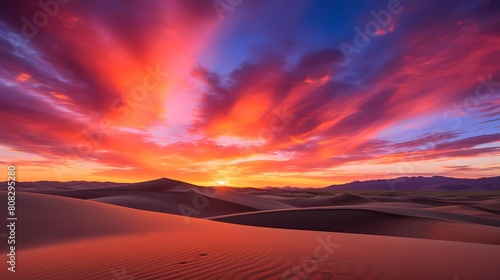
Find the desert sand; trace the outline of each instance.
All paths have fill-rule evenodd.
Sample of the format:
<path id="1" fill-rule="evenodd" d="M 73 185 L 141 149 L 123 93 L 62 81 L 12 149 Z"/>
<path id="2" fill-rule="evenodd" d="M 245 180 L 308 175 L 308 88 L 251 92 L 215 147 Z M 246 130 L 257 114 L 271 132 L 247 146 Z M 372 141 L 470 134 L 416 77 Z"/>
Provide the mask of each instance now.
<path id="1" fill-rule="evenodd" d="M 499 196 L 492 194 L 443 193 L 439 194 L 397 193 L 317 193 L 294 191 L 220 188 L 209 189 L 165 179 L 145 183 L 96 187 L 88 189 L 34 188 L 17 193 L 18 216 L 16 273 L 0 270 L 0 279 L 295 279 L 499 279 L 500 271 L 500 209 Z M 0 192 L 0 200 L 6 201 L 6 192 Z M 2 242 L 2 253 L 5 257 L 6 248 Z"/>

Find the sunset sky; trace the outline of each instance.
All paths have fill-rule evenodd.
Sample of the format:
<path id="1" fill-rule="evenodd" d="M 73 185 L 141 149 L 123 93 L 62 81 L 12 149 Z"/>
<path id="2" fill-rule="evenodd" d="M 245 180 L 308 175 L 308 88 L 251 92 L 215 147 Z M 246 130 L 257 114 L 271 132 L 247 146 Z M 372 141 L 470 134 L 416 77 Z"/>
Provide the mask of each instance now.
<path id="1" fill-rule="evenodd" d="M 166 177 L 203 185 L 317 187 L 356 180 L 410 176 L 486 177 L 500 175 L 500 1 L 437 1 L 433 0 L 369 1 L 272 1 L 256 0 L 119 1 L 41 0 L 42 6 L 35 1 L 12 1 L 2 1 L 0 12 L 0 162 L 4 171 L 9 164 L 16 164 L 19 181 L 52 180 L 66 181 L 77 180 L 131 182 Z"/>

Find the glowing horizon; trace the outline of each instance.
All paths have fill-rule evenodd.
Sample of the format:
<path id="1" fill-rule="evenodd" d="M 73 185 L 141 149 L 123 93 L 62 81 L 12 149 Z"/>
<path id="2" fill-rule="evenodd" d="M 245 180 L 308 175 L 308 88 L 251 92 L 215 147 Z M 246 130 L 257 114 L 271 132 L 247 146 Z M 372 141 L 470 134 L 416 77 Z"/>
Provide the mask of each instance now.
<path id="1" fill-rule="evenodd" d="M 217 1 L 150 1 L 147 6 L 143 2 L 53 1 L 51 6 L 10 2 L 0 13 L 0 78 L 1 126 L 0 151 L 2 168 L 15 163 L 19 181 L 70 181 L 74 180 L 136 182 L 164 177 L 202 185 L 245 187 L 283 186 L 318 187 L 358 180 L 385 179 L 406 176 L 441 176 L 476 178 L 498 176 L 500 169 L 500 19 L 493 11 L 500 6 L 494 1 L 447 2 L 391 0 L 378 3 L 360 2 L 294 1 L 285 8 L 277 1 L 232 1 L 234 6 L 214 5 Z"/>

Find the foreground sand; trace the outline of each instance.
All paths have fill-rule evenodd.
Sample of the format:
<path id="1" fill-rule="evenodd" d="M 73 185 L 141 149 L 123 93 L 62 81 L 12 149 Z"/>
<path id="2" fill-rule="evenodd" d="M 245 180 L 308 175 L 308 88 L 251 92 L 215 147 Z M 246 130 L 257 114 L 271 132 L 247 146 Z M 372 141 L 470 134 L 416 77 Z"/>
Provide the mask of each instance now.
<path id="1" fill-rule="evenodd" d="M 89 201 L 41 194 L 19 193 L 18 260 L 16 274 L 7 272 L 6 266 L 0 273 L 0 279 L 212 279 L 473 279 L 497 279 L 500 274 L 500 245 L 355 234 L 268 228 L 238 225 L 138 210 Z M 6 192 L 0 192 L 0 200 L 6 199 Z"/>

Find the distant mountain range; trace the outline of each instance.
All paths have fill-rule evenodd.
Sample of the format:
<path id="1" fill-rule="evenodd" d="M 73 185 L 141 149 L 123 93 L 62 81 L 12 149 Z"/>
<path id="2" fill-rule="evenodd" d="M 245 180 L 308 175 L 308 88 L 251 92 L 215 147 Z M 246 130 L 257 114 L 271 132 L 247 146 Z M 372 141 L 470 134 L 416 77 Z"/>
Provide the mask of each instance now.
<path id="1" fill-rule="evenodd" d="M 333 185 L 323 188 L 329 190 L 383 190 L 406 191 L 435 191 L 458 190 L 500 190 L 500 176 L 496 177 L 472 179 L 453 178 L 440 176 L 426 177 L 419 176 L 417 177 L 401 177 L 393 179 L 383 179 L 364 181 L 355 181 L 350 183 Z"/>
<path id="2" fill-rule="evenodd" d="M 279 189 L 288 191 L 299 190 L 339 190 L 343 191 L 366 190 L 381 191 L 385 190 L 402 191 L 439 191 L 468 190 L 472 191 L 481 190 L 500 190 L 500 176 L 487 178 L 470 179 L 445 177 L 441 176 L 425 177 L 419 176 L 417 177 L 402 177 L 391 179 L 381 179 L 365 181 L 356 181 L 348 183 L 331 185 L 324 188 L 317 188 L 275 187 L 266 187 L 262 189 Z M 136 183 L 91 182 L 81 181 L 62 182 L 52 181 L 26 182 L 18 182 L 16 185 L 19 190 L 41 191 L 42 190 L 69 190 L 99 188 L 113 188 L 119 186 L 125 189 L 129 188 L 145 190 L 156 189 L 162 189 L 166 187 L 173 187 L 182 185 L 197 186 L 179 181 L 166 178 L 161 178 L 155 180 Z M 247 189 L 259 189 L 257 188 L 235 188 L 240 190 Z"/>

